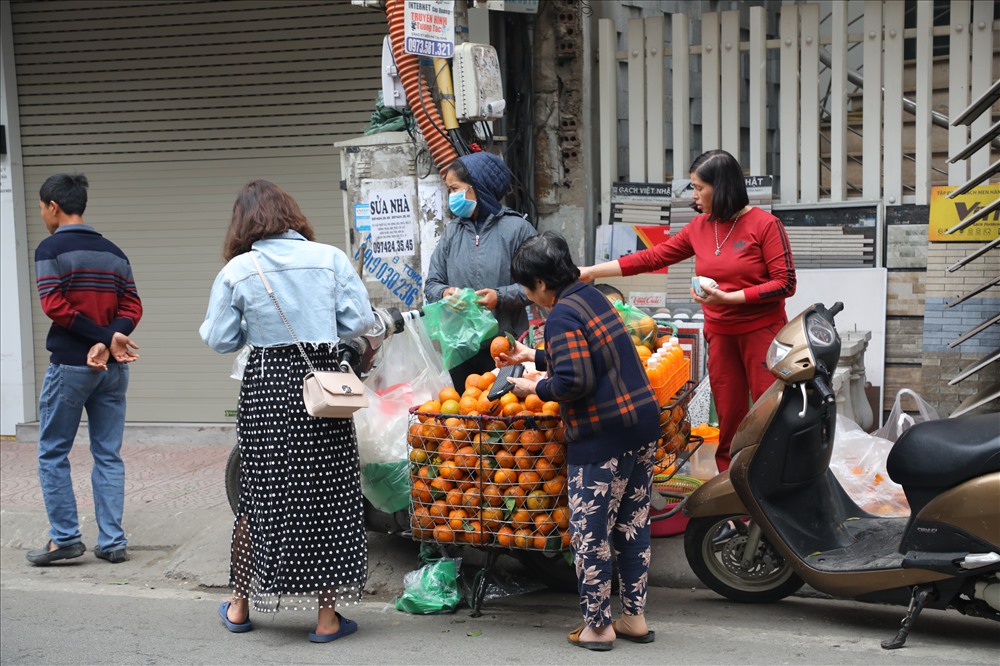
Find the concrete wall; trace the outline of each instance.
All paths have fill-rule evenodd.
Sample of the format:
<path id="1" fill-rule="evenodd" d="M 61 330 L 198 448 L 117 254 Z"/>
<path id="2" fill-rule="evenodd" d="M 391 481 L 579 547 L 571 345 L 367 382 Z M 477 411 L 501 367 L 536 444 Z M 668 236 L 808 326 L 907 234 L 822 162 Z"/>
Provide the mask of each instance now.
<path id="1" fill-rule="evenodd" d="M 899 388 L 912 388 L 937 408 L 941 416 L 946 416 L 956 409 L 963 400 L 989 385 L 1000 381 L 1000 363 L 994 363 L 954 386 L 947 385 L 950 380 L 985 354 L 1000 347 L 1000 327 L 993 326 L 955 348 L 947 346 L 962 334 L 1000 311 L 1000 288 L 995 287 L 951 309 L 945 306 L 1000 272 L 1000 256 L 994 250 L 951 274 L 947 268 L 976 250 L 981 244 L 977 242 L 928 242 L 928 208 L 924 206 L 904 206 L 888 210 L 888 220 L 885 264 L 888 269 L 885 410 L 890 409 Z M 983 410 L 1000 410 L 1000 404 L 995 401 Z"/>
<path id="2" fill-rule="evenodd" d="M 574 0 L 554 0 L 543 4 L 536 23 L 534 90 L 535 116 L 535 200 L 539 217 L 539 230 L 554 230 L 565 236 L 578 263 L 584 264 L 593 240 L 593 222 L 587 218 L 588 173 L 581 145 L 584 139 L 586 74 L 585 61 L 584 18 L 579 4 Z"/>
<path id="3" fill-rule="evenodd" d="M 1000 382 L 1000 362 L 996 362 L 954 386 L 948 386 L 948 382 L 962 370 L 988 353 L 1000 349 L 1000 325 L 993 325 L 954 348 L 947 346 L 968 331 L 1000 312 L 1000 287 L 995 286 L 951 308 L 946 306 L 1000 273 L 1000 254 L 995 249 L 950 274 L 947 268 L 970 254 L 982 244 L 978 242 L 930 242 L 928 248 L 925 307 L 923 325 L 921 383 L 930 402 L 937 405 L 942 415 L 949 413 L 965 399 L 990 385 Z M 1000 410 L 1000 401 L 994 401 L 990 410 Z"/>
<path id="4" fill-rule="evenodd" d="M 31 319 L 31 299 L 36 296 L 29 275 L 26 216 L 33 213 L 35 225 L 43 225 L 34 207 L 27 211 L 27 203 L 36 206 L 37 191 L 32 201 L 25 202 L 15 64 L 9 2 L 0 4 L 0 122 L 6 134 L 7 151 L 0 159 L 0 286 L 4 295 L 0 301 L 0 437 L 15 436 L 17 424 L 36 419 L 34 365 Z"/>

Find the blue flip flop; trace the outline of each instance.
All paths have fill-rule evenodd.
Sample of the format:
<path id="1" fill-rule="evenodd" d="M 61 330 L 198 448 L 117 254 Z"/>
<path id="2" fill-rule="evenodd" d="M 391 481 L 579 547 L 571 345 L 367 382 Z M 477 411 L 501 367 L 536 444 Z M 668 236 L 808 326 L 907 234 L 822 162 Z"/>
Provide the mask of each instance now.
<path id="1" fill-rule="evenodd" d="M 230 632 L 237 633 L 242 633 L 251 631 L 253 627 L 252 623 L 248 617 L 246 621 L 242 623 L 235 623 L 229 620 L 227 616 L 227 612 L 231 604 L 230 600 L 221 604 L 219 608 L 219 614 L 225 626 Z"/>
<path id="2" fill-rule="evenodd" d="M 336 615 L 340 621 L 340 627 L 337 632 L 330 634 L 321 634 L 310 632 L 309 637 L 309 641 L 315 643 L 328 643 L 356 632 L 358 628 L 357 622 L 344 618 L 338 611 Z"/>

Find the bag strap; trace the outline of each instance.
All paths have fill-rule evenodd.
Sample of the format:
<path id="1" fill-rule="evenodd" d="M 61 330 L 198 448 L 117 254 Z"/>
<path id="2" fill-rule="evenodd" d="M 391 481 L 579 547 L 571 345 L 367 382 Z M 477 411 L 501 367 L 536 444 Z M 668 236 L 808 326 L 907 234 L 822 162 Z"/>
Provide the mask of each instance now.
<path id="1" fill-rule="evenodd" d="M 311 372 L 317 372 L 307 355 L 302 344 L 298 338 L 282 310 L 268 280 L 265 275 L 253 250 L 252 249 L 249 253 L 266 290 L 279 315 L 289 332 L 294 342 L 301 354 Z"/>

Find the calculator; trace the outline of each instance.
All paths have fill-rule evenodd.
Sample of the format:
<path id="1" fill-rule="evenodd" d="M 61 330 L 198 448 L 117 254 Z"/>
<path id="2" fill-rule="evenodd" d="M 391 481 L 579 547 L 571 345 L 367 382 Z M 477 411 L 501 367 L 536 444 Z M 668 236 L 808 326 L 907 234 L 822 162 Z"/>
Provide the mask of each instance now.
<path id="1" fill-rule="evenodd" d="M 499 368 L 498 374 L 487 396 L 490 401 L 496 400 L 507 393 L 515 386 L 507 381 L 508 377 L 518 378 L 524 374 L 525 368 L 522 364 L 515 364 Z"/>

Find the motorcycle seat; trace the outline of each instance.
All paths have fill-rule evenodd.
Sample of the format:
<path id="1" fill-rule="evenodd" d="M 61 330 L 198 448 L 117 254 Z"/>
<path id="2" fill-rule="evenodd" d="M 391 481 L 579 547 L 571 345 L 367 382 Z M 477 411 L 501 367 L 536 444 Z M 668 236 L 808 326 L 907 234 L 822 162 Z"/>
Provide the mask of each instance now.
<path id="1" fill-rule="evenodd" d="M 989 473 L 1000 471 L 1000 414 L 992 413 L 923 422 L 914 425 L 905 431 L 890 451 L 886 468 L 890 479 L 904 487 L 927 488 L 950 488 L 970 479 Z"/>

